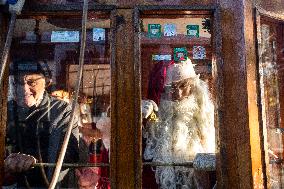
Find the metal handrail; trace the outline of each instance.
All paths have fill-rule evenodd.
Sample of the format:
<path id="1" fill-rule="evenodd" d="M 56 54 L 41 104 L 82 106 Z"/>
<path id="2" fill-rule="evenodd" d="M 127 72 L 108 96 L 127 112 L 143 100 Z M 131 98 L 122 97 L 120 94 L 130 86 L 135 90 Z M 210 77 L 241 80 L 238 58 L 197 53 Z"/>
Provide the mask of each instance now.
<path id="1" fill-rule="evenodd" d="M 9 53 L 13 36 L 15 25 L 17 15 L 16 13 L 12 13 L 11 15 L 9 27 L 6 40 L 5 43 L 2 56 L 1 59 L 1 64 L 0 81 L 0 89 L 2 89 L 3 85 L 3 79 L 7 65 Z"/>
<path id="2" fill-rule="evenodd" d="M 64 163 L 63 162 L 62 167 L 68 168 L 72 168 L 89 167 L 110 167 L 110 164 L 108 163 Z M 172 163 L 154 162 L 142 162 L 143 166 L 183 166 L 193 168 L 193 162 L 191 161 L 187 162 L 179 163 Z M 57 165 L 54 163 L 36 163 L 32 166 L 37 167 L 42 167 L 40 166 L 47 167 L 54 167 Z"/>

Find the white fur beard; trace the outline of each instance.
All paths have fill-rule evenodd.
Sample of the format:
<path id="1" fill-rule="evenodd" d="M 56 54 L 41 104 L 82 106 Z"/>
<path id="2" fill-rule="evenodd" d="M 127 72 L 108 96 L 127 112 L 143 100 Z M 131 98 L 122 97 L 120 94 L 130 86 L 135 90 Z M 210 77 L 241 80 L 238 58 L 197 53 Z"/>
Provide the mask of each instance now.
<path id="1" fill-rule="evenodd" d="M 155 123 L 150 123 L 148 133 L 144 133 L 144 137 L 147 138 L 147 143 L 144 155 L 146 159 L 153 159 L 153 161 L 172 162 L 180 163 L 187 161 L 192 160 L 196 153 L 200 152 L 204 152 L 201 143 L 201 134 L 197 124 L 196 119 L 194 119 L 194 115 L 199 111 L 197 102 L 194 96 L 191 96 L 179 102 L 175 102 L 162 100 L 160 106 L 159 121 Z M 152 156 L 154 157 L 147 157 Z"/>
<path id="2" fill-rule="evenodd" d="M 199 126 L 200 122 L 196 121 L 201 117 L 199 115 L 200 109 L 196 98 L 192 95 L 187 98 L 179 102 L 176 102 L 161 100 L 159 110 L 159 122 L 149 123 L 143 134 L 146 139 L 146 147 L 144 151 L 144 159 L 152 159 L 153 162 L 174 163 L 180 163 L 192 161 L 196 154 L 205 152 L 205 151 L 202 145 L 202 131 Z M 184 177 L 189 176 L 186 180 L 192 180 L 192 169 L 181 167 L 157 167 L 156 176 L 156 180 L 161 186 L 161 188 L 176 188 L 177 185 L 178 175 Z M 190 183 L 185 184 L 183 180 L 180 186 L 190 186 Z M 178 170 L 183 168 L 183 171 Z"/>
<path id="3" fill-rule="evenodd" d="M 162 99 L 161 100 L 159 107 L 159 118 L 162 118 L 160 119 L 165 120 L 173 117 L 174 116 L 180 116 L 185 117 L 183 116 L 192 117 L 195 112 L 198 111 L 199 106 L 198 105 L 197 100 L 194 95 L 190 95 L 190 96 L 186 98 L 181 101 L 176 101 L 178 102 L 166 100 Z"/>

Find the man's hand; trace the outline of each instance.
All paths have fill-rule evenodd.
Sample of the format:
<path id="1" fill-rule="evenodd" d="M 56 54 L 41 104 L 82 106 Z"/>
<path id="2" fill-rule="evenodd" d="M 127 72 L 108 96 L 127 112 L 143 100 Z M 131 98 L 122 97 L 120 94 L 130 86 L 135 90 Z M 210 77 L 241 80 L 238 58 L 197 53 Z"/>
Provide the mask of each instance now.
<path id="1" fill-rule="evenodd" d="M 90 168 L 88 167 L 89 168 L 85 168 L 77 169 L 76 168 L 75 173 L 78 179 L 78 185 L 80 189 L 95 189 L 96 186 L 100 177 L 98 173 L 99 168 L 95 167 Z"/>
<path id="2" fill-rule="evenodd" d="M 36 163 L 36 159 L 32 156 L 24 154 L 16 153 L 12 153 L 6 158 L 4 162 L 5 172 L 8 173 L 19 173 L 25 171 L 26 171 L 31 168 Z"/>

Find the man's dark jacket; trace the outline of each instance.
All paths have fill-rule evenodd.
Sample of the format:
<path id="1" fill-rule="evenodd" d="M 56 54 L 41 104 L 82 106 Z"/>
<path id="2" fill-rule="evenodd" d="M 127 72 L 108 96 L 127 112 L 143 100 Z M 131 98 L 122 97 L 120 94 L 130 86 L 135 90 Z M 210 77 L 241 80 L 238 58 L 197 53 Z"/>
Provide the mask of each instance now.
<path id="1" fill-rule="evenodd" d="M 21 107 L 15 105 L 11 110 L 9 117 L 13 117 L 14 124 L 9 125 L 7 136 L 9 142 L 14 143 L 12 152 L 20 152 L 34 156 L 39 162 L 50 163 L 56 163 L 68 124 L 70 120 L 71 112 L 71 106 L 67 103 L 50 96 L 45 92 L 43 99 L 38 107 L 32 107 L 27 110 L 27 114 L 25 115 L 21 113 Z M 19 175 L 17 181 L 19 186 L 24 186 L 27 184 L 33 187 L 47 187 L 43 178 L 45 177 L 50 181 L 54 168 L 42 168 L 36 167 L 21 175 Z M 69 163 L 78 162 L 79 160 L 79 131 L 77 123 L 77 119 L 75 119 L 64 161 Z M 59 179 L 61 182 L 62 187 L 67 187 L 71 184 L 70 181 L 73 181 L 72 186 L 75 182 L 67 168 L 61 172 Z"/>

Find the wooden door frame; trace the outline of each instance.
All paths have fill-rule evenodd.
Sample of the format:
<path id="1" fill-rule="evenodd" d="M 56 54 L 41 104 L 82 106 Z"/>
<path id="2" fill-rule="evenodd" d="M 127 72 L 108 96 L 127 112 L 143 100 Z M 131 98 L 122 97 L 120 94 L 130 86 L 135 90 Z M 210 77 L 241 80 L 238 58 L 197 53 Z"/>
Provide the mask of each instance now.
<path id="1" fill-rule="evenodd" d="M 268 144 L 267 143 L 267 135 L 266 129 L 264 124 L 263 126 L 263 120 L 262 115 L 263 117 L 264 112 L 262 112 L 263 106 L 262 108 L 261 89 L 261 78 L 260 71 L 261 48 L 260 50 L 261 42 L 261 17 L 262 17 L 269 22 L 273 22 L 275 23 L 280 22 L 284 23 L 284 16 L 270 11 L 266 11 L 266 10 L 260 7 L 256 6 L 254 9 L 254 14 L 255 26 L 256 36 L 255 34 L 256 40 L 256 44 L 257 66 L 257 78 L 258 84 L 257 82 L 258 88 L 257 92 L 258 96 L 259 111 L 260 123 L 260 130 L 259 128 L 260 138 L 262 159 L 263 173 L 264 187 L 268 189 L 268 179 L 269 169 L 267 166 L 269 163 L 269 158 L 267 148 Z M 283 123 L 283 120 L 280 121 Z"/>

